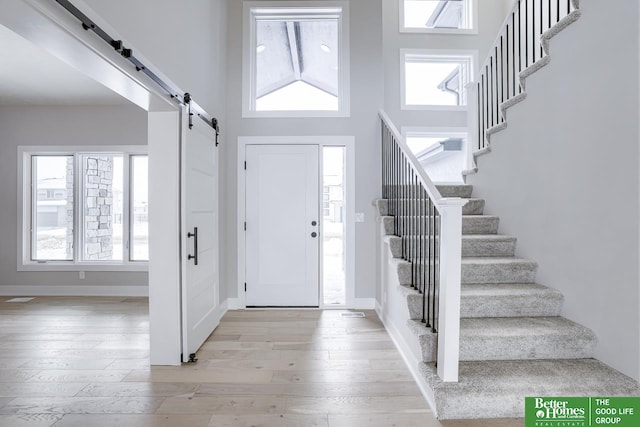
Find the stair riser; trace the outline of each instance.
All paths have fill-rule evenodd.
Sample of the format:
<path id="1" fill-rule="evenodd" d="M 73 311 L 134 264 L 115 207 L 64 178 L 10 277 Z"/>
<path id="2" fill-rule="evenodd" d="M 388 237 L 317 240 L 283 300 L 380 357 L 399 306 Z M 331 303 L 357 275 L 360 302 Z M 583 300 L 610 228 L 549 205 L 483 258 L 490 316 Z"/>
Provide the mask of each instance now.
<path id="1" fill-rule="evenodd" d="M 461 300 L 461 317 L 466 318 L 501 317 L 528 317 L 559 316 L 562 308 L 563 300 L 561 295 L 527 295 L 523 296 L 503 296 L 488 298 L 485 296 L 463 296 Z"/>
<path id="2" fill-rule="evenodd" d="M 436 187 L 442 197 L 451 197 L 470 198 L 472 194 L 473 188 L 471 185 L 465 185 L 437 185 Z M 386 188 L 393 193 L 394 188 L 397 191 L 417 191 L 423 188 L 422 185 L 413 185 L 391 186 L 391 185 Z"/>
<path id="3" fill-rule="evenodd" d="M 467 198 L 471 197 L 473 189 L 472 185 L 436 185 L 438 190 L 443 197 L 456 197 Z"/>
<path id="4" fill-rule="evenodd" d="M 489 217 L 475 216 L 471 215 L 469 216 L 463 216 L 462 223 L 462 234 L 475 234 L 473 235 L 482 234 L 497 234 L 498 229 L 499 221 L 498 217 Z"/>
<path id="5" fill-rule="evenodd" d="M 462 274 L 461 283 L 466 284 L 503 283 L 534 283 L 537 266 L 535 263 L 517 262 L 505 264 L 462 264 Z"/>
<path id="6" fill-rule="evenodd" d="M 414 213 L 427 213 L 432 207 L 425 201 L 419 202 L 414 199 L 409 199 L 409 205 L 399 207 L 399 213 L 406 213 L 405 210 L 411 214 Z M 469 199 L 466 204 L 462 208 L 462 215 L 482 215 L 485 207 L 485 201 L 481 199 Z M 390 215 L 389 202 L 386 200 L 376 200 L 376 206 L 380 215 Z M 405 199 L 400 199 L 400 203 L 403 203 Z M 392 206 L 393 210 L 397 208 Z"/>
<path id="7" fill-rule="evenodd" d="M 539 296 L 535 295 L 529 296 L 508 296 L 492 298 L 480 297 L 462 297 L 461 302 L 461 317 L 466 318 L 505 317 L 540 317 L 559 316 L 561 311 L 563 300 L 562 296 L 558 294 Z M 411 320 L 421 320 L 423 316 L 423 296 L 417 293 L 407 296 L 407 303 L 409 314 Z"/>
<path id="8" fill-rule="evenodd" d="M 484 240 L 480 239 L 462 239 L 462 257 L 510 257 L 515 254 L 516 242 L 515 238 L 511 239 L 507 238 L 503 240 L 487 239 Z"/>
<path id="9" fill-rule="evenodd" d="M 486 339 L 477 337 L 461 336 L 460 341 L 460 361 L 502 360 L 523 360 L 546 359 L 577 359 L 593 357 L 596 341 L 591 336 L 551 336 L 529 337 L 515 336 Z"/>
<path id="10" fill-rule="evenodd" d="M 516 238 L 493 239 L 489 238 L 485 239 L 465 239 L 463 236 L 462 245 L 462 257 L 509 257 L 513 256 L 515 252 L 516 242 Z M 402 247 L 402 239 L 397 236 L 391 236 L 389 239 L 390 250 L 394 258 L 402 258 L 403 254 Z M 408 238 L 409 244 L 413 242 L 413 238 Z M 422 244 L 426 245 L 430 243 L 426 241 Z"/>
<path id="11" fill-rule="evenodd" d="M 474 235 L 485 234 L 496 234 L 498 230 L 499 220 L 497 217 L 488 217 L 468 215 L 469 216 L 463 216 L 462 221 L 462 234 Z M 383 228 L 385 235 L 395 235 L 394 221 L 394 217 L 388 216 L 383 216 L 382 219 Z"/>

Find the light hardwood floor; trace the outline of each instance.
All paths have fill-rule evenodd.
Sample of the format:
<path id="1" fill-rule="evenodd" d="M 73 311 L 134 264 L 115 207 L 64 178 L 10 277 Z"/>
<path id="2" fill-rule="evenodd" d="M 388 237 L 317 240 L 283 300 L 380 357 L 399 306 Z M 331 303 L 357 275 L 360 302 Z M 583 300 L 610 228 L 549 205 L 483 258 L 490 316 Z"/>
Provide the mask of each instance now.
<path id="1" fill-rule="evenodd" d="M 473 420 L 438 422 L 433 416 L 376 314 L 366 310 L 366 318 L 344 318 L 339 310 L 298 310 L 236 311 L 227 313 L 219 326 L 198 353 L 198 362 L 177 367 L 149 367 L 148 332 L 148 301 L 143 298 L 40 297 L 27 302 L 7 302 L 8 296 L 0 299 L 0 426 L 112 427 L 214 427 L 299 427 L 312 426 L 335 427 L 469 427 L 473 426 L 514 427 L 523 425 L 522 420 Z"/>

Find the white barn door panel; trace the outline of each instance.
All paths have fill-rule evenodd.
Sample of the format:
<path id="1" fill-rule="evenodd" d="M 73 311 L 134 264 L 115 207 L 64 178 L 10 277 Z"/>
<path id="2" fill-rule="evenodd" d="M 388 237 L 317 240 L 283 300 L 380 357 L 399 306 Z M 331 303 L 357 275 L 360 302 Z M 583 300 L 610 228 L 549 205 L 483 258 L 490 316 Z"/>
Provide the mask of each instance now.
<path id="1" fill-rule="evenodd" d="M 216 310 L 219 304 L 218 200 L 218 155 L 215 143 L 215 131 L 200 119 L 194 117 L 191 130 L 188 121 L 188 114 L 185 110 L 183 114 L 182 149 L 182 225 L 181 244 L 182 256 L 182 362 L 188 362 L 219 323 L 219 315 Z"/>

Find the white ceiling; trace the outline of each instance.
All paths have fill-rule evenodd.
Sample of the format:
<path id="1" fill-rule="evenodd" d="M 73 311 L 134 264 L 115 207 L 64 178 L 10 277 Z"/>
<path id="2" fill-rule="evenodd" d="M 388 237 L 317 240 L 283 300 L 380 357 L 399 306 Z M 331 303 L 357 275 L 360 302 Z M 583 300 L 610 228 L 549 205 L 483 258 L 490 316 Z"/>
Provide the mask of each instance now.
<path id="1" fill-rule="evenodd" d="M 91 79 L 57 58 L 18 35 L 0 24 L 0 105 L 109 105 L 128 104 L 126 100 L 109 89 Z"/>

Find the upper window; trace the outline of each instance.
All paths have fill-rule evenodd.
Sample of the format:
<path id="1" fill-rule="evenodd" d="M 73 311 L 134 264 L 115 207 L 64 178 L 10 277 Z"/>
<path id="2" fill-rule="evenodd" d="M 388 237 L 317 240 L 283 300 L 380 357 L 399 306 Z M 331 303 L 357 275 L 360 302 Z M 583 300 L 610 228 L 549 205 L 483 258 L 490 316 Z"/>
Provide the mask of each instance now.
<path id="1" fill-rule="evenodd" d="M 406 32 L 456 33 L 463 34 L 476 32 L 474 6 L 475 0 L 400 0 L 400 25 L 401 31 Z"/>
<path id="2" fill-rule="evenodd" d="M 245 6 L 243 112 L 244 117 L 349 116 L 348 86 L 348 50 L 346 6 L 342 3 L 324 2 L 320 3 L 300 2 L 247 2 Z"/>
<path id="3" fill-rule="evenodd" d="M 53 150 L 49 148 L 43 151 L 25 148 L 20 151 L 23 186 L 21 212 L 23 238 L 21 240 L 22 266 L 54 267 L 58 269 L 64 269 L 74 265 L 81 269 L 93 269 L 85 267 L 111 266 L 110 268 L 127 265 L 134 267 L 140 261 L 148 261 L 148 225 L 147 156 L 144 152 L 115 150 L 103 151 Z"/>
<path id="4" fill-rule="evenodd" d="M 474 53 L 460 53 L 419 50 L 401 50 L 401 97 L 403 109 L 462 109 L 466 104 L 466 93 L 465 86 L 470 82 L 473 65 Z"/>

